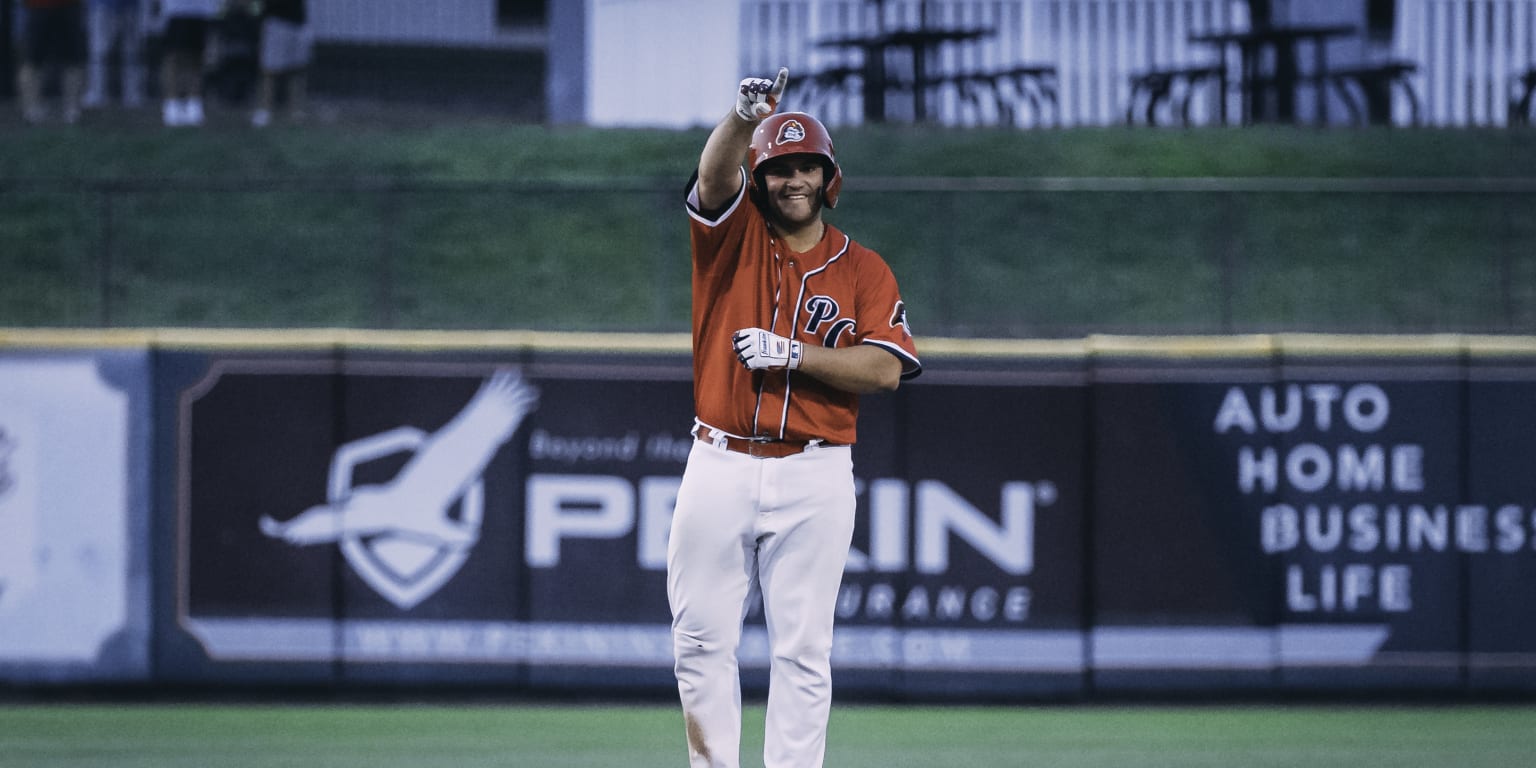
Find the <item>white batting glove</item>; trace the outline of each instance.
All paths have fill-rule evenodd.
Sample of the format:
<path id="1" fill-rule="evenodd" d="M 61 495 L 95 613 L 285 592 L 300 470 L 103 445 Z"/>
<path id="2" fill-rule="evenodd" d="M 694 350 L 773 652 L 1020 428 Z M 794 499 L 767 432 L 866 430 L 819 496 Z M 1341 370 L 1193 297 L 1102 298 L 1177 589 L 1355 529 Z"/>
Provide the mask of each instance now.
<path id="1" fill-rule="evenodd" d="M 733 346 L 743 366 L 749 370 L 786 369 L 795 369 L 799 367 L 802 359 L 803 349 L 802 342 L 789 339 L 760 328 L 747 328 L 738 331 L 732 336 Z"/>
<path id="2" fill-rule="evenodd" d="M 787 67 L 781 67 L 776 78 L 772 81 L 762 78 L 747 78 L 742 80 L 740 84 L 735 107 L 736 114 L 742 119 L 749 122 L 757 122 L 769 116 L 775 111 L 787 85 L 788 71 Z"/>

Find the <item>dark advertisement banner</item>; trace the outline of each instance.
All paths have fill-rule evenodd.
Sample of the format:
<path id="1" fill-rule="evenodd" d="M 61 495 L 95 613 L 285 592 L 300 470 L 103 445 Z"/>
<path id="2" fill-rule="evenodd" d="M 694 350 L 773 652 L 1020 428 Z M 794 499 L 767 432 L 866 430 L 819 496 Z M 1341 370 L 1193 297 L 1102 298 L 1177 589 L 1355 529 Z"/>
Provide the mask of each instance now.
<path id="1" fill-rule="evenodd" d="M 1475 359 L 1468 369 L 1466 417 L 1466 507 L 1457 509 L 1458 545 L 1465 563 L 1467 667 L 1472 688 L 1484 690 L 1536 690 L 1536 602 L 1531 596 L 1536 580 L 1536 473 L 1532 466 L 1536 451 L 1536 366 L 1530 360 Z"/>
<path id="2" fill-rule="evenodd" d="M 1523 596 L 1536 577 L 1536 484 L 1523 462 L 1536 451 L 1536 365 L 1473 365 L 1437 359 L 1252 354 L 1202 358 L 945 359 L 895 394 L 865 397 L 854 458 L 860 510 L 839 600 L 834 663 L 841 692 L 936 696 L 1011 696 L 1211 687 L 1258 690 L 1467 686 L 1524 690 L 1536 683 L 1536 611 Z M 671 657 L 664 555 L 677 488 L 691 441 L 691 369 L 687 356 L 550 353 L 507 355 L 292 354 L 267 356 L 164 352 L 155 362 L 166 472 L 161 507 L 175 514 L 156 547 L 166 553 L 157 669 L 172 679 L 471 683 L 550 689 L 670 686 Z M 750 611 L 739 657 L 748 689 L 761 689 L 769 661 L 762 617 Z"/>
<path id="3" fill-rule="evenodd" d="M 167 667 L 193 679 L 255 662 L 288 663 L 293 677 L 338 675 L 347 680 L 476 679 L 553 686 L 670 682 L 671 646 L 665 591 L 665 546 L 677 487 L 691 442 L 691 375 L 686 359 L 640 366 L 624 361 L 464 361 L 169 355 L 162 366 L 175 414 L 177 566 L 172 578 L 177 625 L 193 642 L 167 657 Z M 960 692 L 983 682 L 1012 689 L 1080 687 L 1085 665 L 1081 617 L 1083 532 L 1082 389 L 1059 382 L 1022 386 L 1016 373 L 1008 383 L 936 383 L 866 400 L 855 458 L 861 519 L 840 600 L 836 663 L 851 691 L 933 686 Z M 740 653 L 750 681 L 767 667 L 766 635 L 754 611 Z"/>
<path id="4" fill-rule="evenodd" d="M 1461 683 L 1464 553 L 1456 519 L 1468 499 L 1464 482 L 1465 389 L 1456 367 L 1423 360 L 1371 361 L 1351 360 L 1288 361 L 1281 382 L 1245 394 L 1259 397 L 1255 431 L 1280 438 L 1273 452 L 1238 448 L 1235 478 L 1246 493 L 1271 495 L 1248 509 L 1260 521 L 1260 554 L 1279 568 L 1282 682 L 1301 687 L 1393 686 L 1448 687 Z M 1245 430 L 1234 427 L 1226 432 L 1241 444 Z"/>
<path id="5" fill-rule="evenodd" d="M 1021 692 L 1081 693 L 1086 673 L 1083 560 L 1086 513 L 1084 446 L 1087 401 L 1080 366 L 1047 369 L 1021 365 L 1009 380 L 973 379 L 940 367 L 931 380 L 906 388 L 899 434 L 905 447 L 893 472 L 872 481 L 868 544 L 860 549 L 868 566 L 845 574 L 844 593 L 863 591 L 864 611 L 841 617 L 841 628 L 886 626 L 900 629 L 905 645 L 897 666 L 905 673 L 901 688 L 913 693 L 938 694 Z M 889 618 L 884 620 L 870 607 L 889 604 Z"/>
<path id="6" fill-rule="evenodd" d="M 1096 688 L 1199 686 L 1333 688 L 1442 688 L 1463 685 L 1467 653 L 1506 673 L 1526 663 L 1531 614 L 1507 586 L 1530 581 L 1532 562 L 1529 473 L 1513 466 L 1531 448 L 1530 383 L 1466 383 L 1458 366 L 1439 359 L 1256 358 L 1246 367 L 1226 362 L 1102 370 L 1093 395 L 1093 669 Z"/>
<path id="7" fill-rule="evenodd" d="M 666 624 L 663 560 L 667 525 L 691 408 L 685 366 L 669 381 L 590 380 L 586 368 L 568 375 L 510 363 L 316 358 L 310 359 L 211 359 L 178 397 L 178 534 L 185 561 L 176 573 L 177 619 L 213 662 L 273 661 L 310 662 L 353 678 L 412 679 L 411 665 L 454 665 L 421 675 L 521 682 L 527 664 L 652 663 L 671 646 L 662 642 L 638 655 L 621 624 Z"/>
<path id="8" fill-rule="evenodd" d="M 1172 366 L 1158 363 L 1104 361 L 1092 388 L 1091 458 L 1092 476 L 1092 663 L 1094 688 L 1265 687 L 1273 683 L 1276 614 L 1272 599 L 1275 568 L 1256 552 L 1258 519 L 1230 478 L 1231 451 L 1213 425 L 1227 393 L 1261 385 L 1275 376 L 1270 361 L 1261 357 L 1250 362 L 1225 360 Z"/>
<path id="9" fill-rule="evenodd" d="M 312 532 L 313 543 L 292 543 L 266 534 L 263 521 L 287 521 L 328 501 L 327 474 L 337 446 L 342 402 L 336 357 L 330 353 L 249 355 L 230 360 L 206 353 L 164 351 L 156 355 L 157 410 L 161 415 L 157 445 L 162 460 L 159 502 L 163 521 L 154 547 L 166 556 L 157 559 L 157 669 L 166 679 L 199 681 L 326 682 L 334 680 L 342 640 L 343 576 L 349 569 L 336 540 L 341 525 Z"/>
<path id="10" fill-rule="evenodd" d="M 529 622 L 545 631 L 530 663 L 529 680 L 536 686 L 649 686 L 662 691 L 671 686 L 672 647 L 665 575 L 668 533 L 683 467 L 693 443 L 689 430 L 692 423 L 691 369 L 685 359 L 673 368 L 648 370 L 651 379 L 621 379 L 632 366 L 616 366 L 597 379 L 542 379 L 540 405 L 527 440 L 530 472 L 525 481 L 525 543 L 517 559 L 525 565 L 529 587 L 526 597 Z"/>

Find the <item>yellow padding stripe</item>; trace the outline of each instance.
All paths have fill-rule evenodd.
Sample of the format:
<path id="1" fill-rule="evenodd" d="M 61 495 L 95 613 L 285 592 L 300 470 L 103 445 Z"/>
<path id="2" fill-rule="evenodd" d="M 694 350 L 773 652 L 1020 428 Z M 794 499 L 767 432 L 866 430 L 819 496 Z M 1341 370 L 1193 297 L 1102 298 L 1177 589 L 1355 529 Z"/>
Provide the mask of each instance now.
<path id="1" fill-rule="evenodd" d="M 507 350 L 543 349 L 547 350 L 688 353 L 691 348 L 688 334 L 622 334 L 522 331 L 394 331 L 334 328 L 287 329 L 198 329 L 178 328 L 89 330 L 85 329 L 32 329 L 0 328 L 0 347 L 55 348 L 102 348 L 151 347 L 173 349 L 384 349 L 408 351 Z"/>
<path id="2" fill-rule="evenodd" d="M 593 332 L 384 330 L 339 328 L 249 329 L 143 328 L 137 329 L 0 328 L 0 349 L 86 349 L 119 348 L 286 350 L 365 349 L 427 352 L 525 350 L 687 354 L 691 349 L 690 337 L 682 333 L 601 333 Z M 1076 359 L 1101 356 L 1176 359 L 1206 359 L 1302 356 L 1441 357 L 1445 356 L 1536 357 L 1536 336 L 1469 335 L 1465 334 L 1370 335 L 1280 333 L 1276 334 L 1185 336 L 1096 335 L 1070 339 L 1003 339 L 919 338 L 921 357 Z"/>

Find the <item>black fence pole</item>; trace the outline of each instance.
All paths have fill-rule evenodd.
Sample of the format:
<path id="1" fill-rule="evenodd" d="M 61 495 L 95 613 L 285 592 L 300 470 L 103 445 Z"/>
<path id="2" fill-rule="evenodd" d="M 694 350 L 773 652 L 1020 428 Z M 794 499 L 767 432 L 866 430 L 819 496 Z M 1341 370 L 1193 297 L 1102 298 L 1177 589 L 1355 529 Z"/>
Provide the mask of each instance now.
<path id="1" fill-rule="evenodd" d="M 1514 285 L 1515 277 L 1513 264 L 1515 256 L 1516 241 L 1514 209 L 1520 198 L 1515 195 L 1507 195 L 1500 198 L 1500 208 L 1501 216 L 1498 261 L 1498 277 L 1502 327 L 1503 332 L 1518 332 L 1518 318 Z"/>
<path id="2" fill-rule="evenodd" d="M 375 279 L 375 309 L 374 322 L 382 328 L 394 328 L 399 320 L 395 305 L 396 296 L 395 285 L 395 256 L 396 238 L 395 221 L 399 213 L 401 192 L 391 184 L 380 190 L 380 218 L 377 272 Z"/>
<path id="3" fill-rule="evenodd" d="M 99 205 L 100 231 L 98 243 L 98 263 L 99 325 L 103 327 L 111 327 L 114 320 L 113 315 L 114 227 L 114 190 L 109 186 L 101 190 Z"/>
<path id="4" fill-rule="evenodd" d="M 15 12 L 15 0 L 0 0 L 0 100 L 10 101 L 15 98 L 15 45 L 16 31 L 14 27 Z"/>
<path id="5" fill-rule="evenodd" d="M 1240 219 L 1241 209 L 1235 194 L 1222 195 L 1217 218 L 1218 237 L 1217 248 L 1219 278 L 1218 287 L 1219 295 L 1218 302 L 1220 310 L 1218 321 L 1220 332 L 1230 334 L 1235 332 L 1235 308 L 1239 266 L 1243 256 L 1242 228 Z"/>
<path id="6" fill-rule="evenodd" d="M 667 329 L 669 320 L 673 318 L 670 299 L 672 286 L 671 276 L 674 272 L 671 261 L 680 255 L 669 246 L 671 229 L 677 225 L 672 210 L 675 205 L 675 195 L 661 190 L 650 193 L 656 214 L 652 217 L 657 230 L 653 240 L 656 245 L 653 249 L 653 281 L 654 308 L 652 323 L 658 331 Z M 692 305 L 685 305 L 682 316 L 687 317 Z"/>

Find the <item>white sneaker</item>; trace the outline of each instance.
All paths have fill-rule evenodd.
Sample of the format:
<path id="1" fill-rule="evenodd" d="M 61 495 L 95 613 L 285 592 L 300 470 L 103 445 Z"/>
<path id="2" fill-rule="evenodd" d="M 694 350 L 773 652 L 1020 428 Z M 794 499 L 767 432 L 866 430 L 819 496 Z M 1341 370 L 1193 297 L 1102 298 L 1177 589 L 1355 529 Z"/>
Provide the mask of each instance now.
<path id="1" fill-rule="evenodd" d="M 194 97 L 185 102 L 186 106 L 183 114 L 184 120 L 184 125 L 195 126 L 201 126 L 204 122 L 205 118 L 202 100 Z"/>
<path id="2" fill-rule="evenodd" d="M 82 97 L 81 104 L 82 108 L 87 109 L 97 109 L 106 105 L 106 99 L 104 93 L 100 91 L 89 91 Z"/>
<path id="3" fill-rule="evenodd" d="M 263 128 L 271 124 L 272 116 L 269 110 L 263 109 L 258 109 L 252 114 L 251 123 L 254 127 Z"/>
<path id="4" fill-rule="evenodd" d="M 177 99 L 167 99 L 164 103 L 162 109 L 162 117 L 164 125 L 170 127 L 178 127 L 185 124 L 184 117 L 184 112 L 181 101 Z"/>

